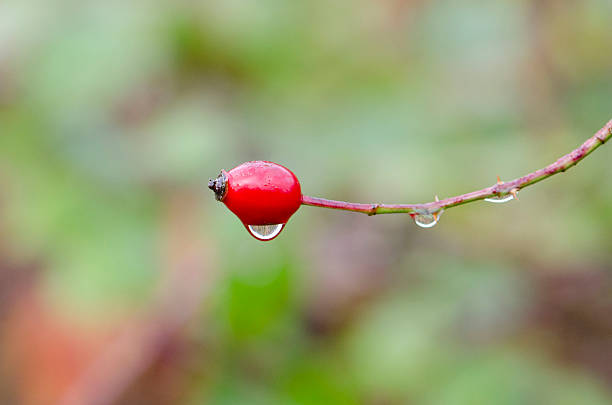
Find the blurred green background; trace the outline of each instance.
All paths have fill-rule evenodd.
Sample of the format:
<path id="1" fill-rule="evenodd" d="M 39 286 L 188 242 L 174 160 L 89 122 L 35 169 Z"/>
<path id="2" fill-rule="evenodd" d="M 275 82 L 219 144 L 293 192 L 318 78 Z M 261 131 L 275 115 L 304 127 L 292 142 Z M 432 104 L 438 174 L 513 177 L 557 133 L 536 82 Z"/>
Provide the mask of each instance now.
<path id="1" fill-rule="evenodd" d="M 612 154 L 607 144 L 574 169 L 521 192 L 519 200 L 502 205 L 479 202 L 447 211 L 434 229 L 420 229 L 405 215 L 374 217 L 302 206 L 276 241 L 257 242 L 206 187 L 207 179 L 248 160 L 272 160 L 296 172 L 305 194 L 361 202 L 426 202 L 490 186 L 499 174 L 506 181 L 548 164 L 577 146 L 612 117 L 612 2 L 605 0 L 563 1 L 287 0 L 149 1 L 3 0 L 0 4 L 0 404 L 610 404 L 612 400 Z"/>

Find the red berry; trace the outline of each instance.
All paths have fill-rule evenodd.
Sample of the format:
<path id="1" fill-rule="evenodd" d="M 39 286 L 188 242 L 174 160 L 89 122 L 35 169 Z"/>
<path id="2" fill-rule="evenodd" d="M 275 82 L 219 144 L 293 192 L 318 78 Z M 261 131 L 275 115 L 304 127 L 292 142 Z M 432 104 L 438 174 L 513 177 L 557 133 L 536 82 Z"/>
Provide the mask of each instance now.
<path id="1" fill-rule="evenodd" d="M 243 223 L 254 237 L 260 240 L 271 240 L 277 236 L 291 216 L 301 206 L 302 198 L 300 185 L 296 176 L 288 169 L 275 163 L 263 161 L 254 161 L 244 163 L 227 172 L 222 171 L 218 178 L 209 180 L 209 188 L 214 191 L 218 200 L 223 202 Z"/>

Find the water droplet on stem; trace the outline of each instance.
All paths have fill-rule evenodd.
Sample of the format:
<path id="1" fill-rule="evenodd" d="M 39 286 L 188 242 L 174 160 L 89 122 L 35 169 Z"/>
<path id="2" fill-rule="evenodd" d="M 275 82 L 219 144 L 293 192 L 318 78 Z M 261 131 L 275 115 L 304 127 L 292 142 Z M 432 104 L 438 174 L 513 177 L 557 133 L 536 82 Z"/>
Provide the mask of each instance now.
<path id="1" fill-rule="evenodd" d="M 519 192 L 518 191 L 514 191 L 514 193 L 510 193 L 506 195 L 502 196 L 497 196 L 486 198 L 483 200 L 485 201 L 493 203 L 504 203 L 512 200 L 515 199 L 515 195 Z"/>
<path id="2" fill-rule="evenodd" d="M 252 236 L 259 240 L 266 241 L 273 239 L 281 232 L 285 224 L 273 224 L 271 225 L 247 225 L 247 229 Z"/>
<path id="3" fill-rule="evenodd" d="M 416 225 L 423 228 L 430 228 L 436 225 L 439 221 L 441 215 L 443 211 L 433 214 L 417 214 L 413 216 Z"/>

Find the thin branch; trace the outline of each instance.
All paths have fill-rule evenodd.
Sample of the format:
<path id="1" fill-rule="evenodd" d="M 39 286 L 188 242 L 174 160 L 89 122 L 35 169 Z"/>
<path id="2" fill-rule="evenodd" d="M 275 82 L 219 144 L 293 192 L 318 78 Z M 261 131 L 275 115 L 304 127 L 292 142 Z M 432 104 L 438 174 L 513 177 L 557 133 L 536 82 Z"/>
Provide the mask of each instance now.
<path id="1" fill-rule="evenodd" d="M 502 182 L 498 178 L 498 182 L 490 187 L 446 199 L 420 204 L 382 204 L 374 203 L 370 204 L 345 202 L 307 196 L 302 196 L 302 204 L 312 206 L 351 211 L 371 215 L 397 213 L 407 213 L 412 215 L 423 214 L 435 214 L 449 208 L 488 198 L 501 198 L 508 195 L 515 196 L 518 191 L 556 174 L 571 168 L 612 137 L 612 119 L 607 124 L 575 150 L 563 156 L 553 163 L 543 168 L 508 182 Z"/>

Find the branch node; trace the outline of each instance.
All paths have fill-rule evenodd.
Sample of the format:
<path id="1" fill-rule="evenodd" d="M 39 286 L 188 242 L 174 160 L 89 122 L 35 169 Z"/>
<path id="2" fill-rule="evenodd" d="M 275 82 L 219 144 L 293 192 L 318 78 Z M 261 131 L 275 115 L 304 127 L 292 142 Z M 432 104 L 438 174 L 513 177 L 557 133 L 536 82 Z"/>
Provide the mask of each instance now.
<path id="1" fill-rule="evenodd" d="M 606 136 L 598 133 L 597 135 L 597 139 L 599 140 L 601 144 L 604 144 L 606 141 Z M 612 129 L 608 132 L 611 134 L 612 134 Z"/>

